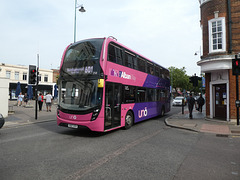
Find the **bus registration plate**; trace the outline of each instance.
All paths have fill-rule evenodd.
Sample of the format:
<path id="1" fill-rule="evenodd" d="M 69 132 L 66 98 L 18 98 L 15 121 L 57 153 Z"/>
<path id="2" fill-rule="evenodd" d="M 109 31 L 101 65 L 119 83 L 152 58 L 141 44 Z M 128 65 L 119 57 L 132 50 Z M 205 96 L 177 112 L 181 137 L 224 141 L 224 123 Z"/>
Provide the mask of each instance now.
<path id="1" fill-rule="evenodd" d="M 70 124 L 68 124 L 69 129 L 70 128 L 74 128 L 77 129 L 78 127 L 78 125 Z"/>

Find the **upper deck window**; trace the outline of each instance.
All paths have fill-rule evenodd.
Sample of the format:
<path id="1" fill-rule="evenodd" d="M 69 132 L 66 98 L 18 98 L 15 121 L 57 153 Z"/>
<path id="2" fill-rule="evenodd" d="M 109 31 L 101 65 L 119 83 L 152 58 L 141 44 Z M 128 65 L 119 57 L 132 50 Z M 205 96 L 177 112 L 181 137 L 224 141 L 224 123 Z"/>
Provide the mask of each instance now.
<path id="1" fill-rule="evenodd" d="M 125 52 L 125 66 L 126 66 L 130 68 L 137 69 L 137 64 L 135 55 L 133 53 L 126 51 Z"/>
<path id="2" fill-rule="evenodd" d="M 123 64 L 123 52 L 121 48 L 111 43 L 109 46 L 108 51 L 108 60 L 115 63 L 119 64 Z"/>
<path id="3" fill-rule="evenodd" d="M 137 58 L 138 66 L 138 70 L 144 72 L 146 71 L 146 67 L 145 69 L 146 65 L 145 60 L 143 58 L 139 57 Z"/>

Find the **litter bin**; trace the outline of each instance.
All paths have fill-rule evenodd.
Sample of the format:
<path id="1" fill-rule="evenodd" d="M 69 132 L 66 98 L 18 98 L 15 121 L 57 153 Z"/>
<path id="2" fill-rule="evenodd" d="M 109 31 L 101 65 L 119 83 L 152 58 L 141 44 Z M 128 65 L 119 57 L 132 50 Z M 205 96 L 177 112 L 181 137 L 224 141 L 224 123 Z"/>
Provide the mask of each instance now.
<path id="1" fill-rule="evenodd" d="M 0 114 L 0 128 L 2 128 L 5 122 L 5 120 L 2 114 Z"/>

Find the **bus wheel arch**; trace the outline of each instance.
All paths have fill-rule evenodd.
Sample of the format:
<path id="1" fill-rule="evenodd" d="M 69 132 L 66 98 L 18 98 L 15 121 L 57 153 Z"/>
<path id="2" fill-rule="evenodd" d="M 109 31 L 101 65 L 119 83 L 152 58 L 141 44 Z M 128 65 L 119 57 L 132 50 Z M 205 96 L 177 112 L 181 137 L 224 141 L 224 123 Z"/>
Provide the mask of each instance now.
<path id="1" fill-rule="evenodd" d="M 133 111 L 129 110 L 126 115 L 125 118 L 125 124 L 124 129 L 126 130 L 131 128 L 134 123 L 134 115 Z"/>

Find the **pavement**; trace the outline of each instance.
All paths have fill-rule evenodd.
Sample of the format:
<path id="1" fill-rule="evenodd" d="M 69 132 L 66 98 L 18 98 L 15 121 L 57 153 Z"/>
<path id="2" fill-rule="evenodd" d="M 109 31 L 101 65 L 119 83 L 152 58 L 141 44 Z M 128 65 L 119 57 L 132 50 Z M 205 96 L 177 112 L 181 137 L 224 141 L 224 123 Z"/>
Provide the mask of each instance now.
<path id="1" fill-rule="evenodd" d="M 203 107 L 203 111 L 202 113 L 195 110 L 193 112 L 193 119 L 188 119 L 189 113 L 186 105 L 184 108 L 184 114 L 180 113 L 173 115 L 165 119 L 165 124 L 168 126 L 192 131 L 196 132 L 211 133 L 215 134 L 219 136 L 240 136 L 240 126 L 235 122 L 229 122 L 217 119 L 210 119 L 206 118 L 206 113 L 205 106 Z M 30 100 L 27 105 L 16 106 L 16 101 L 9 101 L 9 114 L 7 118 L 5 118 L 5 123 L 3 128 L 16 127 L 23 125 L 46 122 L 49 121 L 56 121 L 57 102 L 53 101 L 52 109 L 51 112 L 47 112 L 45 102 L 43 105 L 43 109 L 41 112 L 37 111 L 37 119 L 35 119 L 35 101 Z M 182 107 L 177 107 L 180 108 Z"/>
<path id="2" fill-rule="evenodd" d="M 5 118 L 5 123 L 3 127 L 1 128 L 17 127 L 23 125 L 38 123 L 40 123 L 50 121 L 56 121 L 57 102 L 54 100 L 52 105 L 51 112 L 49 111 L 47 112 L 45 101 L 43 104 L 42 111 L 39 112 L 38 110 L 37 115 L 37 119 L 35 119 L 35 102 L 34 100 L 30 100 L 26 106 L 24 103 L 20 106 L 17 106 L 17 101 L 9 101 L 9 112 L 8 117 Z"/>
<path id="3" fill-rule="evenodd" d="M 228 122 L 224 120 L 216 119 L 211 119 L 206 117 L 206 113 L 205 106 L 203 108 L 203 112 L 200 112 L 194 109 L 193 112 L 193 119 L 189 119 L 189 112 L 186 105 L 185 105 L 184 110 L 184 114 L 181 112 L 177 114 L 171 116 L 165 119 L 165 123 L 166 125 L 171 127 L 183 129 L 193 131 L 195 132 L 210 133 L 216 134 L 218 136 L 240 136 L 240 126 L 236 124 L 238 123 L 236 122 Z M 181 108 L 183 107 L 178 107 Z"/>

